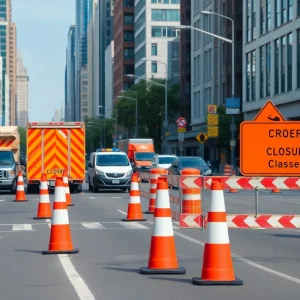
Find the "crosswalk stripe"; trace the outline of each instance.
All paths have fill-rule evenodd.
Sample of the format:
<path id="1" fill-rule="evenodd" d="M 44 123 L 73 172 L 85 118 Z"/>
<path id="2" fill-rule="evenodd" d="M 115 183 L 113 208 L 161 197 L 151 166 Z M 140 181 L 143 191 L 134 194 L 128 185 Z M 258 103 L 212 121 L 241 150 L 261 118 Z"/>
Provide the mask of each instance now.
<path id="1" fill-rule="evenodd" d="M 149 229 L 149 228 L 143 225 L 136 222 L 120 222 L 118 223 L 125 227 L 131 229 Z"/>
<path id="2" fill-rule="evenodd" d="M 83 227 L 87 228 L 88 229 L 104 229 L 105 227 L 101 224 L 98 222 L 83 222 L 85 223 L 81 223 Z"/>
<path id="3" fill-rule="evenodd" d="M 32 227 L 32 225 L 30 224 L 14 224 L 12 230 L 15 231 L 29 231 L 33 230 Z"/>

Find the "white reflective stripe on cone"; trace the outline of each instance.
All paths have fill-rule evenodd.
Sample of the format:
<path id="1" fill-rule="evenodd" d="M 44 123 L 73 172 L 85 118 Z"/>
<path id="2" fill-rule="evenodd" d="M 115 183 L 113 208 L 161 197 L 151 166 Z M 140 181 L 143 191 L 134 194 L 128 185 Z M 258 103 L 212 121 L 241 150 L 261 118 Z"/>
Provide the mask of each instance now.
<path id="1" fill-rule="evenodd" d="M 200 194 L 182 194 L 182 200 L 200 200 Z"/>
<path id="2" fill-rule="evenodd" d="M 40 189 L 48 190 L 48 187 L 47 182 L 41 182 L 40 185 Z"/>
<path id="3" fill-rule="evenodd" d="M 157 198 L 156 197 L 156 194 L 150 194 L 150 198 L 153 199 Z"/>
<path id="4" fill-rule="evenodd" d="M 18 182 L 23 182 L 23 176 L 18 176 Z"/>
<path id="5" fill-rule="evenodd" d="M 24 191 L 24 185 L 17 185 L 17 191 Z"/>
<path id="6" fill-rule="evenodd" d="M 134 203 L 137 204 L 135 203 L 140 203 L 140 196 L 130 196 L 130 200 L 129 203 Z"/>
<path id="7" fill-rule="evenodd" d="M 69 187 L 65 187 L 65 193 L 68 194 L 69 194 Z"/>
<path id="8" fill-rule="evenodd" d="M 162 189 L 164 190 L 159 190 L 161 189 L 157 190 L 156 201 L 156 208 L 170 208 L 170 206 L 169 195 L 168 190 Z"/>
<path id="9" fill-rule="evenodd" d="M 65 177 L 63 177 L 63 181 L 64 183 L 68 183 L 68 179 Z"/>
<path id="10" fill-rule="evenodd" d="M 55 187 L 54 196 L 54 202 L 66 202 L 65 192 L 64 187 Z"/>
<path id="11" fill-rule="evenodd" d="M 136 182 L 131 182 L 131 190 L 139 190 L 139 184 Z"/>
<path id="12" fill-rule="evenodd" d="M 212 212 L 225 212 L 225 208 L 224 195 L 223 190 L 212 190 L 211 195 L 211 203 L 209 211 Z"/>
<path id="13" fill-rule="evenodd" d="M 206 239 L 206 243 L 211 244 L 229 244 L 229 238 L 228 233 L 227 222 L 208 222 L 207 226 Z"/>
<path id="14" fill-rule="evenodd" d="M 155 217 L 154 221 L 154 225 L 153 236 L 173 236 L 173 227 L 171 217 Z"/>
<path id="15" fill-rule="evenodd" d="M 41 197 L 40 198 L 39 202 L 42 203 L 49 203 L 50 202 L 49 197 L 49 195 L 43 194 L 39 196 Z"/>
<path id="16" fill-rule="evenodd" d="M 52 225 L 69 225 L 68 210 L 66 209 L 55 209 L 53 210 Z"/>

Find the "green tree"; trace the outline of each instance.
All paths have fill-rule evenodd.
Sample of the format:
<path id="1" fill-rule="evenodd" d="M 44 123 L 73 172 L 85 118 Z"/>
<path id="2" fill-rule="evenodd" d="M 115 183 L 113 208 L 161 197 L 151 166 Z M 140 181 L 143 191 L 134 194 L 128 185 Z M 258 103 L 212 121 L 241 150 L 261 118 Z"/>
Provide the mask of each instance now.
<path id="1" fill-rule="evenodd" d="M 124 92 L 121 96 L 132 98 L 138 97 L 138 137 L 143 138 L 154 138 L 155 150 L 161 152 L 161 141 L 162 127 L 164 118 L 165 98 L 165 87 L 164 89 L 165 80 L 161 79 L 155 79 L 158 85 L 151 81 L 140 80 L 140 82 Z M 123 98 L 118 101 L 114 108 L 118 110 L 118 124 L 129 130 L 132 137 L 135 129 L 135 117 L 136 119 L 135 108 L 136 104 L 134 100 Z M 168 111 L 169 123 L 174 121 L 174 117 L 177 113 L 179 104 L 179 85 L 168 85 Z"/>

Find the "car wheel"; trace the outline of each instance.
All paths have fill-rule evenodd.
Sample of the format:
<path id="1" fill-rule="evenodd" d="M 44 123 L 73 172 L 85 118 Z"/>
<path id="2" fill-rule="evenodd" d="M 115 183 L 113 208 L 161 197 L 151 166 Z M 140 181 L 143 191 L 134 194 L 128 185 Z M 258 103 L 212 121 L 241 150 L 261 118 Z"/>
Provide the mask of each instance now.
<path id="1" fill-rule="evenodd" d="M 88 178 L 89 191 L 92 191 L 93 189 L 93 187 L 90 183 L 90 178 Z"/>
<path id="2" fill-rule="evenodd" d="M 92 192 L 95 193 L 99 192 L 99 189 L 95 183 L 95 181 L 92 188 Z"/>

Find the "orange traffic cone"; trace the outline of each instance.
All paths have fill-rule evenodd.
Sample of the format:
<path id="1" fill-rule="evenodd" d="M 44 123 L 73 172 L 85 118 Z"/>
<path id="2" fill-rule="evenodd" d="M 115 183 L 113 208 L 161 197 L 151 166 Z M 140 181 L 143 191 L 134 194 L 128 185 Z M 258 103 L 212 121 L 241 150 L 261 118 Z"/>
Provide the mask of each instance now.
<path id="1" fill-rule="evenodd" d="M 235 277 L 233 267 L 228 231 L 224 198 L 223 187 L 222 183 L 212 182 L 211 189 L 211 199 L 210 208 L 208 213 L 206 237 L 206 241 L 204 249 L 202 273 L 201 278 L 193 278 L 192 281 L 194 285 L 243 285 L 243 281 Z"/>
<path id="2" fill-rule="evenodd" d="M 176 254 L 176 249 L 172 223 L 171 216 L 168 187 L 168 183 L 159 179 L 157 185 L 157 189 L 156 204 L 154 214 L 154 227 L 153 234 L 151 238 L 150 253 L 148 263 L 148 267 L 144 267 L 140 268 L 141 274 L 185 274 L 186 272 L 185 268 L 179 267 Z"/>
<path id="3" fill-rule="evenodd" d="M 14 202 L 27 202 L 28 200 L 26 198 L 24 186 L 23 176 L 22 171 L 20 171 L 18 172 L 17 185 L 16 196 L 15 200 L 12 201 Z"/>
<path id="4" fill-rule="evenodd" d="M 138 180 L 138 176 L 135 172 L 134 174 L 133 172 L 131 180 L 130 194 L 130 198 L 128 206 L 127 217 L 126 219 L 122 219 L 122 221 L 147 221 L 147 219 L 143 218 L 140 200 L 140 194 Z"/>
<path id="5" fill-rule="evenodd" d="M 67 206 L 74 206 L 74 204 L 72 203 L 69 187 L 68 177 L 66 171 L 63 171 L 63 179 L 65 190 L 65 194 Z"/>
<path id="6" fill-rule="evenodd" d="M 71 231 L 69 223 L 68 211 L 65 196 L 64 184 L 62 178 L 57 176 L 55 184 L 54 198 L 53 209 L 53 214 L 51 226 L 51 231 L 50 238 L 49 247 L 47 251 L 43 251 L 42 254 L 69 254 L 78 253 L 80 249 L 74 249 L 72 242 Z"/>
<path id="7" fill-rule="evenodd" d="M 239 191 L 237 189 L 233 188 L 232 187 L 229 191 L 229 193 L 237 193 Z"/>
<path id="8" fill-rule="evenodd" d="M 37 216 L 33 218 L 36 219 L 48 219 L 52 217 L 51 205 L 50 202 L 48 188 L 47 181 L 47 177 L 45 173 L 43 173 L 41 179 L 40 186 L 39 203 L 38 207 Z"/>
<path id="9" fill-rule="evenodd" d="M 273 190 L 272 188 L 271 193 L 281 193 L 280 189 L 276 188 L 274 189 Z"/>

